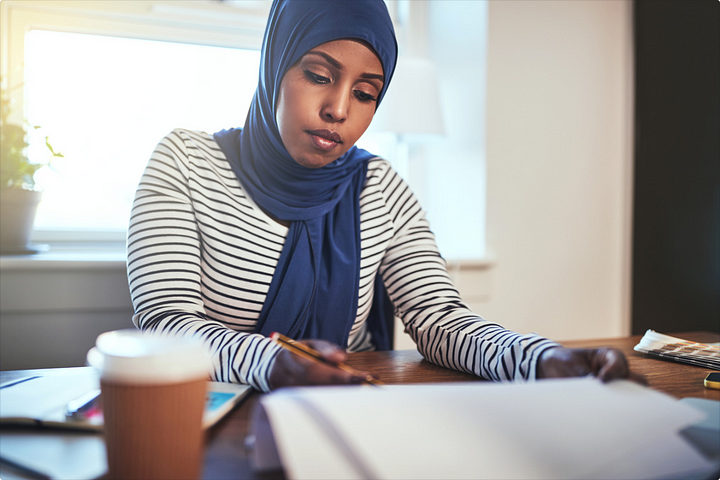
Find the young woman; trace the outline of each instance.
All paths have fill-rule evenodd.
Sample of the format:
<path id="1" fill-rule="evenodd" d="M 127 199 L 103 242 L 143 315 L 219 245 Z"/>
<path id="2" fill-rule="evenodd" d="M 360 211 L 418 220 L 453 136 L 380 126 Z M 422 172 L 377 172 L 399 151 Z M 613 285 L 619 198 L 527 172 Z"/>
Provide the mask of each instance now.
<path id="1" fill-rule="evenodd" d="M 343 361 L 346 352 L 387 349 L 387 316 L 398 315 L 427 361 L 494 380 L 505 380 L 594 374 L 605 380 L 630 376 L 625 358 L 617 350 L 569 350 L 539 336 L 515 334 L 472 313 L 461 300 L 448 275 L 423 212 L 409 188 L 385 161 L 353 145 L 368 127 L 390 84 L 397 56 L 397 43 L 388 13 L 383 0 L 274 1 L 264 37 L 258 86 L 244 127 L 213 134 L 176 129 L 161 141 L 153 155 L 137 190 L 128 237 L 128 273 L 138 329 L 201 335 L 214 356 L 214 380 L 247 383 L 264 392 L 285 385 L 359 383 L 361 379 L 329 366 L 312 363 L 279 348 L 266 337 L 274 330 L 306 342 L 332 361 Z M 387 312 L 387 294 L 394 310 Z"/>

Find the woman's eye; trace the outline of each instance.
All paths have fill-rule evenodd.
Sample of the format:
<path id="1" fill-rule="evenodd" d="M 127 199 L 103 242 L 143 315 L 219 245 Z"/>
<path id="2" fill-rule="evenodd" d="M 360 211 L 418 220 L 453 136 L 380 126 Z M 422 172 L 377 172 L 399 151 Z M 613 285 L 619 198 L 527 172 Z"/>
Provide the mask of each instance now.
<path id="1" fill-rule="evenodd" d="M 321 75 L 314 73 L 309 70 L 304 70 L 306 77 L 312 81 L 319 84 L 326 84 L 330 83 L 330 79 Z"/>
<path id="2" fill-rule="evenodd" d="M 365 102 L 376 101 L 376 98 L 369 94 L 359 90 L 355 90 L 354 93 L 357 99 L 358 98 L 360 101 Z"/>

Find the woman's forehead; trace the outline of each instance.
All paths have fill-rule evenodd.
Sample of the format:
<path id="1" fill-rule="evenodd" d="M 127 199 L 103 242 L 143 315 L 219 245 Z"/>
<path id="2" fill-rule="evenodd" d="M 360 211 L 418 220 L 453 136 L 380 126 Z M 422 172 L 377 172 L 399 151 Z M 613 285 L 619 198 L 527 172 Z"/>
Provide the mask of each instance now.
<path id="1" fill-rule="evenodd" d="M 382 75 L 384 70 L 380 57 L 370 45 L 370 44 L 362 40 L 352 39 L 341 39 L 329 41 L 310 49 L 303 57 L 313 56 L 323 58 L 334 67 L 342 70 L 347 64 L 365 69 L 370 74 Z"/>

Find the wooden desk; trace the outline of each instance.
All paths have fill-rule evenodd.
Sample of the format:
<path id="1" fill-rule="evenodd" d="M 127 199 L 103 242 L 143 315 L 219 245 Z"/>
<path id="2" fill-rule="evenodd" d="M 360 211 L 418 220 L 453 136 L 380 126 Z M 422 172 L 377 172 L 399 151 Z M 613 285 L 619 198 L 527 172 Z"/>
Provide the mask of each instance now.
<path id="1" fill-rule="evenodd" d="M 564 346 L 575 348 L 589 348 L 607 346 L 621 349 L 627 357 L 633 370 L 646 376 L 650 387 L 679 398 L 694 397 L 720 400 L 720 390 L 705 389 L 702 381 L 711 370 L 693 366 L 655 359 L 634 351 L 633 347 L 639 342 L 641 335 L 631 337 L 561 342 Z M 260 479 L 283 478 L 282 472 L 259 475 L 252 472 L 244 446 L 244 440 L 249 430 L 249 415 L 261 394 L 254 393 L 249 399 L 212 429 L 209 433 L 206 453 L 204 479 Z M 370 372 L 389 384 L 482 381 L 475 376 L 442 368 L 425 361 L 417 351 L 391 351 L 350 354 L 347 363 L 356 368 Z M 678 337 L 705 343 L 720 341 L 720 335 L 706 332 L 670 334 Z"/>
<path id="2" fill-rule="evenodd" d="M 244 444 L 245 439 L 249 431 L 249 413 L 262 395 L 254 392 L 247 400 L 211 429 L 208 433 L 203 478 L 208 479 L 263 479 L 284 478 L 281 471 L 260 475 L 252 472 Z M 650 387 L 679 398 L 694 397 L 720 400 L 720 390 L 707 389 L 703 385 L 703 378 L 712 370 L 660 360 L 633 351 L 633 347 L 640 341 L 640 335 L 632 337 L 562 342 L 565 347 L 586 348 L 608 346 L 622 350 L 628 358 L 632 369 L 645 375 Z M 388 384 L 482 381 L 475 376 L 442 368 L 425 361 L 417 351 L 392 351 L 350 354 L 347 363 L 356 368 L 369 371 Z M 0 379 L 4 382 L 10 379 L 45 373 L 55 375 L 70 374 L 76 369 L 52 369 L 45 371 L 41 370 L 6 372 L 0 372 Z M 671 334 L 678 337 L 706 343 L 720 341 L 720 334 L 694 332 Z"/>

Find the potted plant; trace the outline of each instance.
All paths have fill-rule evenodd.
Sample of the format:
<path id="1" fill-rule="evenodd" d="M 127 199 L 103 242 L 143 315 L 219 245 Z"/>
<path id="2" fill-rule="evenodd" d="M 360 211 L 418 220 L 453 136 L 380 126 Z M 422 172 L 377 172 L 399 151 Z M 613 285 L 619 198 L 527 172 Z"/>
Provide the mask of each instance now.
<path id="1" fill-rule="evenodd" d="M 24 125 L 19 125 L 10 121 L 11 99 L 3 87 L 0 92 L 0 254 L 18 254 L 35 253 L 39 250 L 30 247 L 29 242 L 38 205 L 43 192 L 35 188 L 34 174 L 39 169 L 50 164 L 51 159 L 64 156 L 54 151 L 46 136 L 45 143 L 51 155 L 49 160 L 42 163 L 30 162 L 27 156 L 27 132 Z"/>

